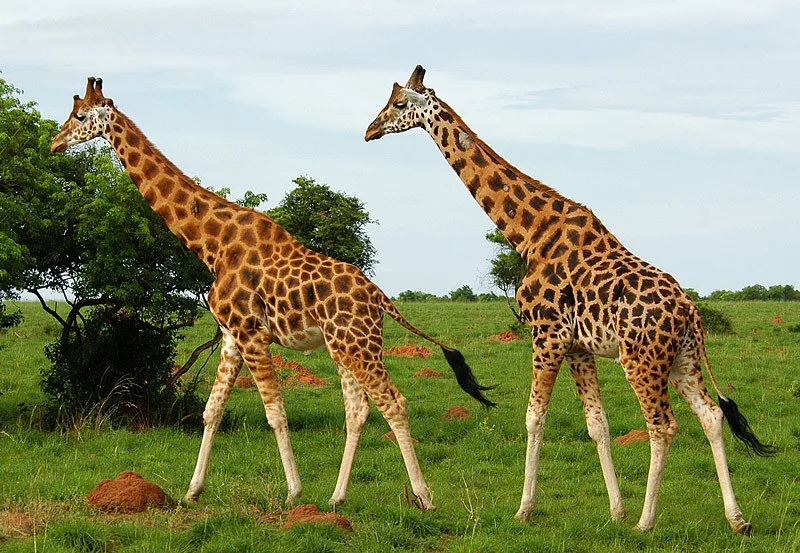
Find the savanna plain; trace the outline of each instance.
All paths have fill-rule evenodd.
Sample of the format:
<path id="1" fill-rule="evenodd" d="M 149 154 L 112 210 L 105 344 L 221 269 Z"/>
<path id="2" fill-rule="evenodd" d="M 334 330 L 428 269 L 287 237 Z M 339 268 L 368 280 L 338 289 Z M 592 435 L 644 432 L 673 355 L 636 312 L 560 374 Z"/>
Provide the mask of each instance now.
<path id="1" fill-rule="evenodd" d="M 752 538 L 732 534 L 725 517 L 710 448 L 698 421 L 674 391 L 671 397 L 680 429 L 667 460 L 655 531 L 643 534 L 633 530 L 643 503 L 649 460 L 647 443 L 612 444 L 612 452 L 629 516 L 623 523 L 612 522 L 596 451 L 587 433 L 580 401 L 567 369 L 562 370 L 550 406 L 542 447 L 537 510 L 529 525 L 514 520 L 521 493 L 526 438 L 524 419 L 531 378 L 530 337 L 506 343 L 491 338 L 507 329 L 513 318 L 504 303 L 402 303 L 398 306 L 412 324 L 462 351 L 481 383 L 498 385 L 487 394 L 499 407 L 487 411 L 460 390 L 438 347 L 429 358 L 385 357 L 388 372 L 409 402 L 409 417 L 418 457 L 438 510 L 422 513 L 409 501 L 407 477 L 397 445 L 382 438 L 389 426 L 373 408 L 357 453 L 347 502 L 336 510 L 352 522 L 352 532 L 328 525 L 299 525 L 284 529 L 286 487 L 277 448 L 256 389 L 235 388 L 228 406 L 236 425 L 216 437 L 205 491 L 198 503 L 131 515 L 105 515 L 87 506 L 86 496 L 98 482 L 134 470 L 179 500 L 187 490 L 200 444 L 200 434 L 173 428 L 132 430 L 115 428 L 101 417 L 90 418 L 67 429 L 47 429 L 40 423 L 44 396 L 39 389 L 40 369 L 49 363 L 41 350 L 58 336 L 58 328 L 36 304 L 21 304 L 26 322 L 0 335 L 0 551 L 17 552 L 408 552 L 796 552 L 800 549 L 800 312 L 800 302 L 707 302 L 733 319 L 735 335 L 708 335 L 706 346 L 718 382 L 738 404 L 761 440 L 778 448 L 774 458 L 754 457 L 725 430 L 728 458 L 737 500 L 755 529 Z M 311 387 L 287 381 L 283 395 L 304 492 L 300 503 L 314 503 L 324 512 L 335 484 L 345 438 L 342 398 L 334 365 L 323 350 L 308 356 L 275 347 L 272 352 L 303 364 L 330 385 Z M 645 426 L 637 401 L 621 370 L 612 360 L 598 360 L 598 372 L 613 439 Z M 206 316 L 184 336 L 177 362 L 214 334 L 213 320 Z M 412 344 L 429 346 L 387 318 L 384 347 Z M 207 395 L 216 367 L 216 353 L 201 359 L 205 366 L 185 376 L 199 379 Z M 465 420 L 442 420 L 443 415 L 453 406 L 464 406 L 472 416 Z M 414 378 L 414 373 L 427 368 L 443 372 L 441 378 Z"/>

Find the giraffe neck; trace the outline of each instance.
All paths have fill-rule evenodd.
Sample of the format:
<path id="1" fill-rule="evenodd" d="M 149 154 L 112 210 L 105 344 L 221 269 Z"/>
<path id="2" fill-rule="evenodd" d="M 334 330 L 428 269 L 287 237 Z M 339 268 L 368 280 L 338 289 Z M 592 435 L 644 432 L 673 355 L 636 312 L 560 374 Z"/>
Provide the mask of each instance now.
<path id="1" fill-rule="evenodd" d="M 248 211 L 199 185 L 185 174 L 155 147 L 130 119 L 119 111 L 114 111 L 111 115 L 105 137 L 111 144 L 133 182 L 146 201 L 172 232 L 190 249 L 196 253 L 213 273 L 216 256 L 225 240 L 221 240 L 219 219 L 231 218 L 236 212 Z M 220 217 L 219 212 L 228 212 L 228 217 Z M 216 218 L 210 216 L 213 211 L 217 214 Z"/>
<path id="2" fill-rule="evenodd" d="M 566 222 L 577 221 L 579 227 L 587 225 L 594 226 L 596 231 L 611 236 L 588 208 L 564 197 L 553 189 L 527 175 L 506 161 L 476 135 L 446 103 L 431 95 L 429 99 L 430 116 L 426 118 L 425 128 L 436 143 L 443 155 L 478 203 L 513 246 L 524 257 L 532 256 L 547 257 L 546 245 L 555 246 L 550 239 Z"/>

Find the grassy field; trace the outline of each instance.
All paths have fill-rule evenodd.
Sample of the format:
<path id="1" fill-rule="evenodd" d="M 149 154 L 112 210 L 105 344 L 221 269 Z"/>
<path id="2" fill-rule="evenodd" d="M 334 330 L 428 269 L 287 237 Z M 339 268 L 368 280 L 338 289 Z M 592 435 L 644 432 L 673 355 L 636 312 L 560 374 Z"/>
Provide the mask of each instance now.
<path id="1" fill-rule="evenodd" d="M 755 529 L 752 539 L 732 534 L 725 518 L 710 450 L 699 423 L 680 399 L 672 395 L 680 429 L 668 458 L 655 531 L 643 535 L 633 530 L 643 502 L 649 458 L 647 443 L 611 446 L 629 518 L 623 523 L 609 522 L 607 497 L 595 449 L 587 434 L 579 398 L 566 370 L 558 381 L 549 412 L 542 454 L 537 511 L 530 525 L 513 520 L 521 494 L 525 441 L 524 415 L 530 384 L 530 340 L 502 344 L 489 338 L 506 329 L 511 317 L 503 303 L 468 304 L 444 303 L 399 305 L 411 322 L 462 351 L 482 383 L 499 385 L 488 394 L 500 407 L 487 411 L 462 392 L 438 350 L 429 359 L 386 357 L 389 373 L 409 401 L 412 432 L 419 441 L 417 453 L 438 511 L 423 513 L 408 505 L 404 494 L 407 478 L 398 448 L 381 438 L 389 426 L 373 411 L 357 455 L 347 503 L 336 509 L 353 523 L 353 533 L 326 526 L 280 527 L 286 488 L 275 442 L 269 431 L 257 391 L 235 388 L 229 406 L 242 420 L 237 430 L 217 436 L 205 491 L 199 504 L 143 514 L 110 516 L 91 511 L 84 499 L 97 482 L 131 469 L 179 499 L 187 491 L 201 436 L 168 428 L 137 432 L 95 427 L 91 422 L 68 432 L 43 431 L 39 426 L 43 397 L 38 387 L 39 370 L 47 363 L 41 348 L 56 338 L 59 329 L 34 304 L 23 304 L 26 323 L 0 336 L 0 539 L 0 551 L 73 552 L 261 552 L 409 551 L 428 552 L 556 552 L 699 551 L 800 552 L 800 334 L 787 330 L 800 322 L 800 303 L 713 303 L 735 320 L 736 336 L 709 336 L 706 345 L 719 383 L 735 388 L 730 392 L 763 441 L 781 450 L 772 460 L 753 457 L 725 431 L 736 498 Z M 318 388 L 295 386 L 285 389 L 284 397 L 306 501 L 327 510 L 344 444 L 344 413 L 334 365 L 323 351 L 307 357 L 275 347 L 274 352 L 304 364 L 332 385 Z M 597 365 L 613 438 L 645 427 L 638 404 L 618 365 L 603 359 Z M 214 333 L 210 321 L 204 320 L 181 342 L 181 357 Z M 385 329 L 386 346 L 423 343 L 389 320 Z M 465 406 L 473 415 L 469 421 L 444 421 L 440 419 L 450 406 Z M 411 378 L 423 367 L 443 371 L 442 379 Z M 216 361 L 209 359 L 199 378 L 212 382 Z"/>

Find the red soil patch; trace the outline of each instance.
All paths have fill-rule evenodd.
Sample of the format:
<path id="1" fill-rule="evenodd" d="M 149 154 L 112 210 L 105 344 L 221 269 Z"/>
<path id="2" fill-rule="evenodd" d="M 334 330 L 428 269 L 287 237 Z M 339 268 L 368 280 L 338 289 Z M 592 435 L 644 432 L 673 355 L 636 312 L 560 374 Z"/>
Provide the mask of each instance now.
<path id="1" fill-rule="evenodd" d="M 784 320 L 779 316 L 775 316 L 772 320 L 772 321 L 770 322 L 779 324 L 784 323 Z"/>
<path id="2" fill-rule="evenodd" d="M 107 512 L 126 513 L 142 512 L 151 507 L 161 508 L 174 506 L 178 504 L 162 490 L 159 486 L 144 479 L 137 473 L 130 471 L 124 471 L 115 479 L 103 480 L 87 495 L 87 504 Z"/>
<path id="3" fill-rule="evenodd" d="M 515 340 L 520 340 L 524 338 L 511 331 L 506 330 L 500 333 L 489 338 L 489 340 L 494 341 L 498 341 L 502 343 L 508 343 Z"/>
<path id="4" fill-rule="evenodd" d="M 431 355 L 431 351 L 424 346 L 416 346 L 409 344 L 410 345 L 398 346 L 394 346 L 384 351 L 384 355 L 389 355 L 407 357 L 411 358 L 416 357 L 426 358 Z"/>
<path id="5" fill-rule="evenodd" d="M 633 429 L 626 435 L 617 437 L 614 442 L 621 445 L 628 445 L 634 442 L 648 442 L 650 438 L 648 432 L 643 430 Z"/>
<path id="6" fill-rule="evenodd" d="M 397 440 L 395 435 L 393 431 L 389 431 L 382 436 L 382 439 L 391 441 L 393 443 L 397 443 Z M 417 444 L 415 443 L 419 443 L 420 442 L 416 439 L 412 437 L 412 443 Z"/>
<path id="7" fill-rule="evenodd" d="M 313 374 L 311 370 L 294 361 L 287 361 L 280 355 L 273 355 L 272 360 L 275 367 L 289 370 L 293 372 L 287 381 L 310 386 L 324 386 L 329 385 L 329 383 Z"/>
<path id="8" fill-rule="evenodd" d="M 24 512 L 0 511 L 0 543 L 3 537 L 17 538 L 21 538 L 33 536 L 37 521 Z"/>
<path id="9" fill-rule="evenodd" d="M 321 512 L 314 504 L 304 504 L 293 509 L 289 512 L 283 528 L 287 529 L 291 528 L 296 524 L 331 524 L 348 531 L 353 531 L 352 526 L 349 520 L 342 515 L 332 512 Z"/>
<path id="10" fill-rule="evenodd" d="M 412 375 L 413 378 L 435 378 L 442 377 L 442 372 L 434 370 L 427 368 L 425 368 L 417 372 Z"/>
<path id="11" fill-rule="evenodd" d="M 247 389 L 254 388 L 256 385 L 253 379 L 247 376 L 238 376 L 235 381 L 235 385 L 240 388 Z"/>
<path id="12" fill-rule="evenodd" d="M 456 406 L 449 408 L 447 412 L 440 418 L 445 421 L 458 420 L 467 420 L 471 418 L 471 415 L 467 409 L 462 406 Z"/>

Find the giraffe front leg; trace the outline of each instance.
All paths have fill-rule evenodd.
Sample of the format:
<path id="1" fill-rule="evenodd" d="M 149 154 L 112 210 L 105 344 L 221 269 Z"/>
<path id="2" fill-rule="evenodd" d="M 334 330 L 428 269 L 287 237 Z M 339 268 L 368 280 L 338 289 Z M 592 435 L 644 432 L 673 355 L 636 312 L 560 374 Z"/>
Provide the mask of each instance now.
<path id="1" fill-rule="evenodd" d="M 520 506 L 514 518 L 527 523 L 535 509 L 538 475 L 539 459 L 547 410 L 555 381 L 564 354 L 562 349 L 540 337 L 534 342 L 533 365 L 533 378 L 529 402 L 526 415 L 527 444 L 526 451 L 524 484 Z"/>
<path id="2" fill-rule="evenodd" d="M 243 361 L 229 332 L 223 330 L 223 337 L 219 364 L 215 381 L 203 414 L 204 428 L 201 445 L 194 473 L 184 500 L 188 502 L 195 502 L 203 491 L 205 487 L 206 475 L 209 463 L 211 450 L 215 436 L 221 422 L 225 406 L 227 402 L 236 377 L 241 369 Z"/>
<path id="3" fill-rule="evenodd" d="M 264 405 L 267 421 L 275 435 L 287 483 L 287 496 L 286 503 L 291 506 L 302 493 L 302 487 L 289 435 L 288 422 L 279 387 L 278 381 L 274 369 L 268 343 L 259 343 L 259 340 L 253 340 L 243 348 L 245 361 L 255 381 Z"/>
<path id="4" fill-rule="evenodd" d="M 352 375 L 344 367 L 338 366 L 343 393 L 345 410 L 346 434 L 346 441 L 340 469 L 335 489 L 328 505 L 334 506 L 342 504 L 346 498 L 354 458 L 364 426 L 370 413 L 369 401 L 367 395 Z"/>
<path id="5" fill-rule="evenodd" d="M 594 356 L 590 353 L 580 354 L 572 354 L 567 357 L 570 370 L 577 387 L 582 402 L 589 435 L 595 443 L 600 461 L 601 467 L 609 498 L 611 519 L 617 521 L 622 521 L 627 515 L 622 499 L 611 455 L 611 441 L 608 421 L 603 406 Z"/>

